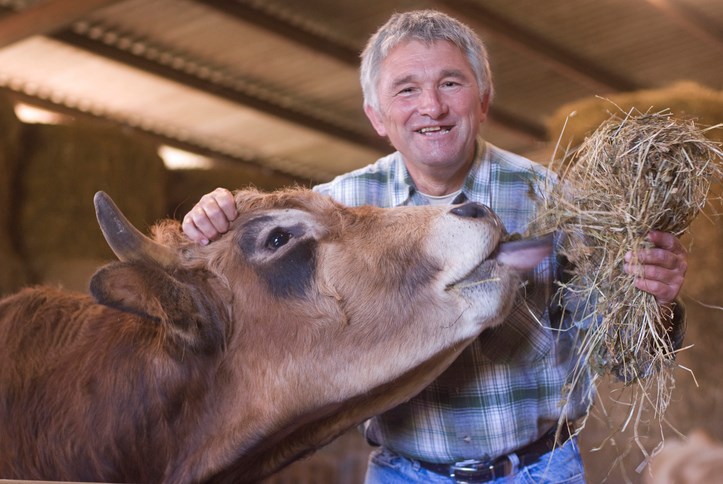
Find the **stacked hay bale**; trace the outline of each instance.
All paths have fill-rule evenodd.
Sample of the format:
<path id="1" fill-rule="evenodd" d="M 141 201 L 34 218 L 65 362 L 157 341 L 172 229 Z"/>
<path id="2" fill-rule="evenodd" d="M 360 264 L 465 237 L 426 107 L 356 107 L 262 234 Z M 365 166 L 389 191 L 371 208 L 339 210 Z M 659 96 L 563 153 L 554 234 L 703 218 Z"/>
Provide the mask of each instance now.
<path id="1" fill-rule="evenodd" d="M 689 249 L 689 268 L 682 296 L 687 312 L 688 328 L 685 344 L 694 346 L 680 353 L 676 360 L 679 366 L 675 373 L 675 386 L 662 429 L 658 418 L 649 412 L 631 417 L 629 407 L 619 400 L 624 389 L 622 385 L 610 382 L 598 386 L 599 400 L 581 435 L 588 477 L 591 482 L 599 482 L 606 478 L 612 482 L 639 482 L 646 471 L 641 465 L 646 457 L 639 449 L 640 445 L 652 451 L 660 441 L 661 435 L 670 436 L 680 432 L 684 434 L 695 428 L 703 428 L 716 439 L 723 439 L 723 390 L 718 382 L 722 365 L 717 357 L 718 347 L 723 340 L 723 302 L 719 288 L 723 271 L 723 220 L 719 217 L 698 217 L 682 240 Z M 691 83 L 682 83 L 663 89 L 619 94 L 603 99 L 594 98 L 563 106 L 549 122 L 548 129 L 551 139 L 560 139 L 560 147 L 577 146 L 613 113 L 628 112 L 633 109 L 643 112 L 655 112 L 668 109 L 677 117 L 695 119 L 700 126 L 713 126 L 723 121 L 723 92 L 711 90 Z M 718 182 L 711 187 L 709 213 L 723 213 L 720 202 L 721 186 Z M 718 142 L 723 141 L 723 128 L 706 131 L 706 136 Z M 635 422 L 636 428 L 628 422 Z"/>
<path id="2" fill-rule="evenodd" d="M 32 274 L 33 282 L 46 283 L 59 283 L 71 289 L 85 290 L 88 277 L 99 264 L 114 257 L 98 228 L 93 205 L 93 194 L 102 189 L 110 195 L 133 223 L 142 231 L 158 219 L 166 215 L 166 174 L 164 165 L 157 153 L 157 146 L 133 133 L 120 130 L 115 127 L 94 124 L 74 123 L 70 125 L 26 125 L 23 140 L 23 164 L 18 175 L 18 228 L 21 235 L 20 248 Z"/>
<path id="3" fill-rule="evenodd" d="M 169 211 L 175 218 L 180 218 L 187 213 L 202 196 L 218 187 L 224 187 L 231 190 L 251 186 L 263 191 L 271 191 L 295 185 L 308 185 L 297 179 L 272 170 L 241 163 L 234 164 L 229 163 L 220 163 L 209 169 L 176 169 L 168 171 L 168 203 Z"/>
<path id="4" fill-rule="evenodd" d="M 642 112 L 670 109 L 675 116 L 695 118 L 700 125 L 711 126 L 721 123 L 721 106 L 723 102 L 723 91 L 710 89 L 688 81 L 674 84 L 665 88 L 615 94 L 602 98 L 597 97 L 578 101 L 561 106 L 548 120 L 547 129 L 550 139 L 555 140 L 559 138 L 561 147 L 578 145 L 594 130 L 610 117 L 610 113 L 629 110 L 635 108 Z M 723 130 L 714 130 L 709 133 L 711 139 L 723 140 Z"/>
<path id="5" fill-rule="evenodd" d="M 14 114 L 14 106 L 9 97 L 4 93 L 0 93 L 0 296 L 11 293 L 27 282 L 27 275 L 23 264 L 16 250 L 14 239 L 16 232 L 12 215 L 14 211 L 14 205 L 13 194 L 15 190 L 15 178 L 19 163 L 19 148 L 21 128 L 21 124 Z"/>

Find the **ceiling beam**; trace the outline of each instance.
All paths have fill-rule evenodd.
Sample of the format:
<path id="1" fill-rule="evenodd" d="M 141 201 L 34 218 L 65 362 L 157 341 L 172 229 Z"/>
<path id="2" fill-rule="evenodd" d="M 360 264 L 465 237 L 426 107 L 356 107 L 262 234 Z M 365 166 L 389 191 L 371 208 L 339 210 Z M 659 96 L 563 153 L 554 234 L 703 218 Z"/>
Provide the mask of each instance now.
<path id="1" fill-rule="evenodd" d="M 388 151 L 388 143 L 365 125 L 361 128 L 343 116 L 306 106 L 302 102 L 280 94 L 275 90 L 249 82 L 218 67 L 206 64 L 185 53 L 138 39 L 103 25 L 83 25 L 80 21 L 71 28 L 54 33 L 50 37 L 93 53 L 219 97 L 235 103 L 249 107 L 299 125 L 326 133 L 355 144 L 384 152 Z"/>
<path id="2" fill-rule="evenodd" d="M 63 28 L 99 8 L 118 2 L 119 0 L 47 0 L 36 5 L 16 12 L 12 14 L 3 16 L 0 20 L 0 48 L 35 35 L 45 35 Z"/>
<path id="3" fill-rule="evenodd" d="M 709 17 L 689 5 L 679 1 L 673 0 L 647 0 L 647 2 L 704 42 L 713 46 L 723 53 L 723 32 L 718 24 L 711 21 Z"/>
<path id="4" fill-rule="evenodd" d="M 549 66 L 563 75 L 591 88 L 594 92 L 601 91 L 629 91 L 636 90 L 642 87 L 631 80 L 596 65 L 550 42 L 546 39 L 526 29 L 483 4 L 469 0 L 437 0 L 437 2 L 458 14 L 470 19 L 483 28 L 485 32 L 513 48 L 526 54 Z"/>
<path id="5" fill-rule="evenodd" d="M 358 67 L 361 50 L 355 45 L 313 24 L 305 18 L 297 14 L 265 3 L 240 0 L 194 0 L 205 6 L 210 7 L 244 22 L 250 23 L 316 51 L 323 53 L 335 59 L 353 67 Z"/>
<path id="6" fill-rule="evenodd" d="M 539 141 L 546 140 L 548 136 L 546 127 L 542 124 L 526 119 L 497 107 L 493 103 L 489 108 L 489 117 L 487 123 L 491 122 L 499 125 L 505 129 L 525 135 Z"/>

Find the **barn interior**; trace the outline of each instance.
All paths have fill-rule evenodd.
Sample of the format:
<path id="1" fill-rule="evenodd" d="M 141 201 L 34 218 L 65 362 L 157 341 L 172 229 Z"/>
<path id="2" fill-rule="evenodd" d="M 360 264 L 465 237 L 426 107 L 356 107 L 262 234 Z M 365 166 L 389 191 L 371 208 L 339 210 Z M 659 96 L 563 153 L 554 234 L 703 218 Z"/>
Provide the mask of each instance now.
<path id="1" fill-rule="evenodd" d="M 612 112 L 670 109 L 676 116 L 695 119 L 702 127 L 723 123 L 723 3 L 718 0 L 465 0 L 305 0 L 0 0 L 0 294 L 9 294 L 29 284 L 52 284 L 83 292 L 94 269 L 113 258 L 98 229 L 91 200 L 98 189 L 108 192 L 142 231 L 161 218 L 181 218 L 201 195 L 217 187 L 274 189 L 296 184 L 308 187 L 365 165 L 390 152 L 391 146 L 373 131 L 363 112 L 358 76 L 359 55 L 368 37 L 396 11 L 427 8 L 444 11 L 470 25 L 485 42 L 491 56 L 496 95 L 481 134 L 493 144 L 545 164 L 561 156 L 556 146 L 575 146 Z M 673 439 L 699 428 L 723 442 L 723 390 L 718 346 L 723 343 L 723 221 L 717 216 L 698 217 L 685 237 L 690 263 L 682 297 L 688 316 L 687 349 L 680 354 L 675 388 L 662 433 Z M 610 434 L 627 416 L 624 405 L 616 405 L 616 385 L 600 391 L 607 415 L 593 414 L 580 435 L 589 482 L 643 482 L 645 455 L 632 440 L 631 428 Z M 369 447 L 354 430 L 324 449 L 268 480 L 274 483 L 362 483 Z M 645 448 L 653 449 L 662 432 L 653 425 Z M 715 141 L 723 141 L 723 128 L 706 131 Z"/>

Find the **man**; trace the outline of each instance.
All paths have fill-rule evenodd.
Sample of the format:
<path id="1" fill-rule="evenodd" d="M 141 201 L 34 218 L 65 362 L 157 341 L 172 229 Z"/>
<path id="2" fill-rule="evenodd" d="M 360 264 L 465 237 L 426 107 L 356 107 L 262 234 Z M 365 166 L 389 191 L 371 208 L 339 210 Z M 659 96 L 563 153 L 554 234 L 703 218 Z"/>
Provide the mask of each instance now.
<path id="1" fill-rule="evenodd" d="M 366 479 L 368 483 L 430 482 L 584 482 L 584 475 L 575 437 L 569 437 L 567 425 L 586 414 L 590 401 L 583 383 L 561 403 L 576 357 L 574 353 L 575 329 L 583 321 L 552 303 L 553 279 L 560 277 L 560 268 L 553 256 L 538 266 L 526 284 L 524 300 L 501 326 L 482 334 L 441 377 L 411 401 L 369 421 L 364 428 L 368 441 L 380 447 L 372 453 Z M 437 11 L 417 11 L 395 15 L 372 36 L 362 56 L 361 75 L 365 112 L 378 134 L 387 137 L 397 151 L 372 164 L 314 188 L 348 205 L 371 204 L 384 207 L 450 203 L 470 200 L 488 205 L 496 211 L 510 233 L 523 231 L 535 215 L 535 200 L 529 193 L 546 171 L 529 160 L 497 148 L 477 137 L 479 128 L 486 118 L 493 91 L 487 54 L 481 41 L 468 27 Z M 652 232 L 648 237 L 656 247 L 639 254 L 640 266 L 625 268 L 638 274 L 637 285 L 655 296 L 660 304 L 672 304 L 682 285 L 686 269 L 686 253 L 678 240 L 670 234 Z M 237 214 L 231 193 L 222 188 L 204 196 L 183 221 L 183 229 L 190 238 L 205 244 L 226 230 Z M 555 431 L 567 441 L 555 443 Z"/>

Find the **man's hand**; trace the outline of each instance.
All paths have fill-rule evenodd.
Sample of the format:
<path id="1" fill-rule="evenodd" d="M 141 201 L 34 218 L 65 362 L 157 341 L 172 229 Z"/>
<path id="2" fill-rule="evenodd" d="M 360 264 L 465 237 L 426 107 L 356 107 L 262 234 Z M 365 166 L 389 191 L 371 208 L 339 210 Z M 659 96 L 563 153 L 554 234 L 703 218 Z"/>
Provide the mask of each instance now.
<path id="1" fill-rule="evenodd" d="M 205 245 L 230 229 L 230 224 L 238 215 L 233 194 L 225 188 L 216 188 L 215 190 L 203 196 L 188 214 L 184 218 L 182 224 L 183 232 L 193 241 Z"/>
<path id="2" fill-rule="evenodd" d="M 637 264 L 632 264 L 633 257 L 631 252 L 626 253 L 624 268 L 625 272 L 636 276 L 636 287 L 653 295 L 659 304 L 664 305 L 672 303 L 678 296 L 682 287 L 687 269 L 687 251 L 676 237 L 668 233 L 657 231 L 651 231 L 646 238 L 656 247 L 639 251 Z"/>

